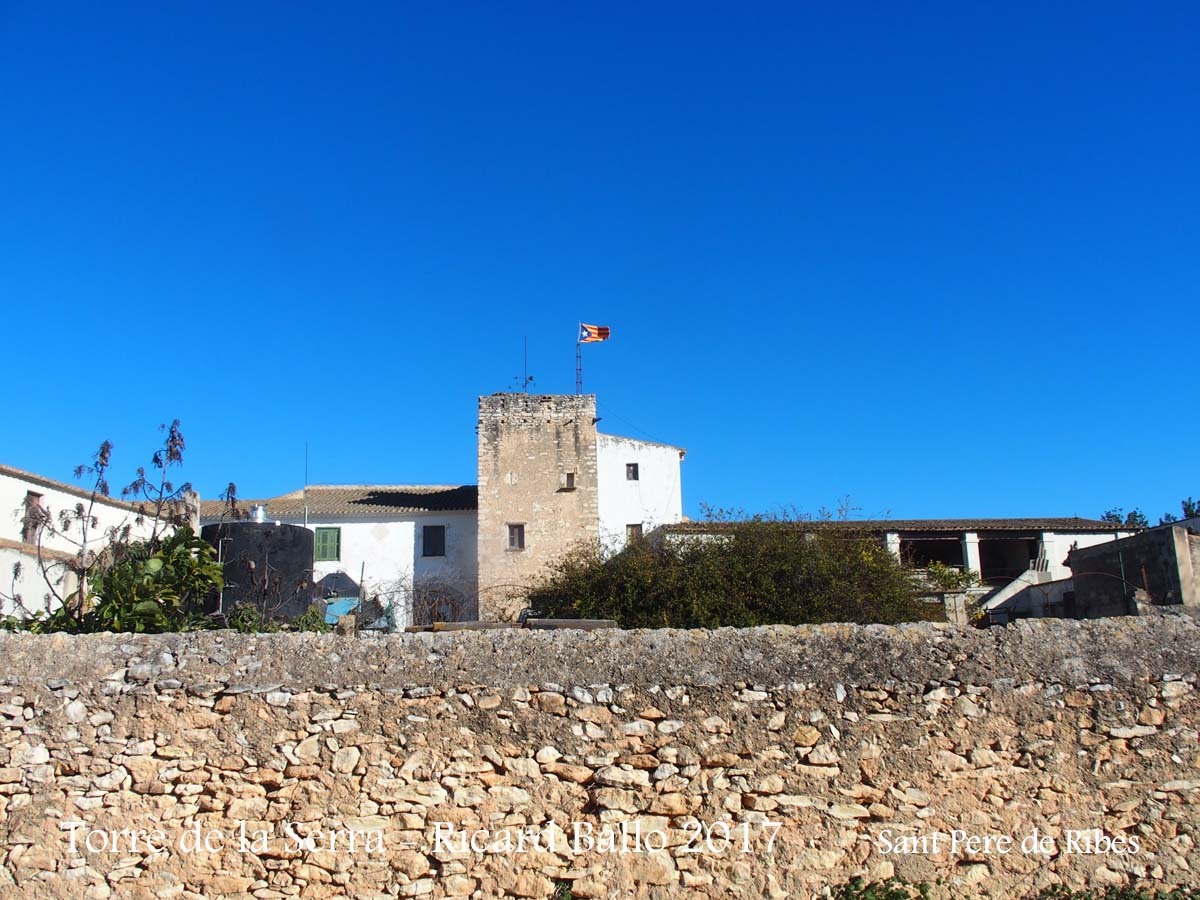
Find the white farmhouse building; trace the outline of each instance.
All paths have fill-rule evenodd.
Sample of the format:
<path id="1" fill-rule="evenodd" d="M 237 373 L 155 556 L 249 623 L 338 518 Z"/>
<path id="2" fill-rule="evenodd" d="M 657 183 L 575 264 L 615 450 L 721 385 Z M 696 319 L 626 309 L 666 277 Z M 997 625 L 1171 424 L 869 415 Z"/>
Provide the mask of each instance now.
<path id="1" fill-rule="evenodd" d="M 597 433 L 595 395 L 536 395 L 516 393 L 479 397 L 478 485 L 317 485 L 272 498 L 239 501 L 242 512 L 262 506 L 265 521 L 302 526 L 313 532 L 314 548 L 311 575 L 317 599 L 375 597 L 392 609 L 396 626 L 438 619 L 510 618 L 522 607 L 526 590 L 558 557 L 580 541 L 599 541 L 606 552 L 616 552 L 646 532 L 682 520 L 681 467 L 684 451 L 678 447 Z M 228 514 L 224 502 L 201 502 L 201 525 L 219 524 Z"/>
<path id="2" fill-rule="evenodd" d="M 474 616 L 477 494 L 474 486 L 428 485 L 313 485 L 272 498 L 239 501 L 240 510 L 261 510 L 265 521 L 305 527 L 314 533 L 311 578 L 318 599 L 344 602 L 372 596 L 393 609 L 399 626 L 432 617 L 463 620 Z M 201 502 L 201 525 L 210 525 L 228 521 L 228 506 L 222 501 Z"/>
<path id="3" fill-rule="evenodd" d="M 1010 618 L 1051 615 L 1053 610 L 1069 607 L 1073 590 L 1068 555 L 1073 551 L 1113 542 L 1135 533 L 1120 523 L 1074 517 L 1039 518 L 805 521 L 778 523 L 801 533 L 819 528 L 865 536 L 882 544 L 907 567 L 921 571 L 935 564 L 976 573 L 981 585 L 970 591 L 993 621 L 1006 621 Z M 700 540 L 718 540 L 738 525 L 730 522 L 687 522 L 659 528 L 649 539 L 674 545 Z"/>
<path id="4" fill-rule="evenodd" d="M 597 471 L 600 539 L 603 547 L 610 552 L 619 551 L 632 539 L 638 538 L 661 526 L 682 521 L 681 462 L 686 451 L 671 445 L 597 433 Z"/>
<path id="5" fill-rule="evenodd" d="M 51 609 L 56 597 L 65 598 L 78 588 L 74 565 L 78 562 L 81 549 L 93 554 L 107 545 L 106 534 L 113 530 L 128 529 L 133 539 L 150 537 L 153 522 L 138 515 L 141 506 L 98 495 L 93 503 L 91 490 L 0 464 L 0 614 L 32 613 Z M 75 525 L 63 532 L 60 525 L 60 514 L 77 510 L 89 511 L 95 523 L 89 526 L 87 548 L 81 546 L 83 535 L 79 526 Z M 53 527 L 38 528 L 41 521 L 49 521 Z M 19 596 L 22 609 L 15 602 Z"/>

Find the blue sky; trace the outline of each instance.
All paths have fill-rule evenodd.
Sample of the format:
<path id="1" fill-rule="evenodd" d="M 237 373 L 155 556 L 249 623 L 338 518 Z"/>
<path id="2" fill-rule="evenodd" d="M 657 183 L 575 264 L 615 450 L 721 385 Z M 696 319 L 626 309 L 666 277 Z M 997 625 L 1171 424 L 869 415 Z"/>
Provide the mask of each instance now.
<path id="1" fill-rule="evenodd" d="M 63 479 L 106 438 L 115 442 L 115 481 L 127 481 L 156 445 L 158 424 L 179 417 L 189 444 L 184 475 L 208 498 L 234 480 L 245 497 L 300 487 L 307 441 L 312 482 L 474 482 L 476 396 L 514 386 L 526 337 L 535 390 L 572 392 L 576 322 L 611 325 L 611 342 L 584 348 L 586 389 L 597 393 L 605 431 L 684 445 L 685 513 L 704 503 L 755 510 L 833 506 L 846 495 L 862 516 L 1085 515 L 1138 504 L 1154 519 L 1199 492 L 1196 352 L 1200 310 L 1200 58 L 1195 4 L 455 4 L 46 4 L 0 1 L 0 291 L 8 350 L 0 364 L 7 389 L 0 461 Z"/>

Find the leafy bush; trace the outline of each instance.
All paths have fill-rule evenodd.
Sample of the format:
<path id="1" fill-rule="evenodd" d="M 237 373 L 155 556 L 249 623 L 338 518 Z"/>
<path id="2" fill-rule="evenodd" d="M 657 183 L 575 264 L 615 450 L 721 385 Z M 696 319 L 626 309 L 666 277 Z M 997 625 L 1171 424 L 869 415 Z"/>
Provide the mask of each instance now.
<path id="1" fill-rule="evenodd" d="M 265 613 L 255 603 L 240 603 L 225 616 L 225 626 L 241 633 L 274 633 L 282 630 L 282 624 Z"/>
<path id="2" fill-rule="evenodd" d="M 88 604 L 63 604 L 50 612 L 38 612 L 26 620 L 6 622 L 6 627 L 40 633 L 64 631 L 74 633 L 113 632 L 155 633 L 199 630 L 212 627 L 213 623 L 204 612 L 205 599 L 223 586 L 222 572 L 213 547 L 195 535 L 191 528 L 183 527 L 171 534 L 147 541 L 113 545 L 108 549 L 109 559 L 98 570 L 91 584 Z"/>
<path id="3" fill-rule="evenodd" d="M 871 537 L 821 523 L 780 522 L 761 519 L 722 524 L 714 533 L 673 544 L 638 541 L 608 560 L 595 545 L 580 545 L 557 562 L 529 596 L 530 605 L 554 617 L 613 618 L 623 627 L 711 627 L 834 622 L 887 623 L 945 618 L 942 606 L 920 601 L 921 587 L 886 548 Z"/>
<path id="4" fill-rule="evenodd" d="M 245 602 L 237 605 L 225 618 L 225 626 L 242 633 L 274 633 L 285 631 L 327 633 L 333 628 L 326 623 L 323 612 L 317 604 L 312 604 L 301 615 L 290 621 L 275 618 L 254 602 Z"/>
<path id="5" fill-rule="evenodd" d="M 290 630 L 305 632 L 327 633 L 333 629 L 326 621 L 324 613 L 316 603 L 308 607 L 304 613 L 294 619 L 290 624 Z"/>
<path id="6" fill-rule="evenodd" d="M 1044 889 L 1037 893 L 1028 895 L 1028 900 L 1200 900 L 1200 888 L 1155 889 L 1128 886 L 1073 890 L 1060 885 Z M 856 878 L 848 882 L 831 888 L 829 896 L 834 900 L 921 900 L 930 896 L 931 886 L 927 883 L 909 883 L 901 879 L 893 878 L 878 882 L 867 882 L 862 878 Z M 960 896 L 952 891 L 952 896 Z"/>
<path id="7" fill-rule="evenodd" d="M 911 884 L 900 879 L 891 878 L 878 882 L 867 882 L 861 878 L 856 878 L 849 882 L 834 888 L 831 895 L 834 900 L 921 900 L 929 897 L 929 887 L 927 883 Z"/>
<path id="8" fill-rule="evenodd" d="M 1036 895 L 1035 900 L 1200 900 L 1200 888 L 1192 887 L 1162 890 L 1158 889 L 1127 886 L 1098 889 L 1070 890 L 1060 885 L 1045 889 Z"/>
<path id="9" fill-rule="evenodd" d="M 961 569 L 943 563 L 939 561 L 932 561 L 925 570 L 926 577 L 932 586 L 939 590 L 948 592 L 962 590 L 979 584 L 980 580 L 978 573 L 970 569 Z"/>

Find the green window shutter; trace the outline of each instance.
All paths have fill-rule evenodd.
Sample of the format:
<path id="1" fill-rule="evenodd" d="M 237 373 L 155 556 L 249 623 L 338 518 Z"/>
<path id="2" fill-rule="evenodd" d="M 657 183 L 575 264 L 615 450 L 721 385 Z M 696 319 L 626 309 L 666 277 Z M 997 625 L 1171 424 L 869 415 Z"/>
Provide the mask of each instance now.
<path id="1" fill-rule="evenodd" d="M 315 528 L 314 561 L 340 561 L 340 528 Z"/>

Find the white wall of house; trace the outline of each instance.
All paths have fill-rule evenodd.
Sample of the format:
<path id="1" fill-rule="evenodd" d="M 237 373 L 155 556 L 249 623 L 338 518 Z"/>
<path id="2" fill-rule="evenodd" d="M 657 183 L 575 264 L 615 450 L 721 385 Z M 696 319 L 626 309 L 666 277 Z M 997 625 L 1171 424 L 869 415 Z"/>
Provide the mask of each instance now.
<path id="1" fill-rule="evenodd" d="M 1041 537 L 1048 566 L 1047 570 L 1055 581 L 1072 578 L 1072 571 L 1066 564 L 1067 555 L 1074 545 L 1081 549 L 1130 536 L 1136 532 L 1130 531 L 1120 531 L 1116 532 L 1073 534 L 1043 532 Z"/>
<path id="2" fill-rule="evenodd" d="M 415 538 L 413 580 L 415 587 L 450 587 L 464 604 L 460 617 L 474 618 L 477 613 L 477 553 L 478 523 L 474 510 L 448 513 L 430 513 L 418 517 L 415 523 Z M 443 524 L 446 528 L 444 557 L 426 556 L 422 540 L 424 526 Z"/>
<path id="3" fill-rule="evenodd" d="M 414 589 L 448 586 L 467 608 L 474 610 L 477 529 L 475 512 L 471 510 L 413 514 L 386 520 L 364 521 L 347 519 L 310 517 L 307 527 L 315 533 L 322 528 L 339 528 L 339 559 L 313 561 L 314 583 L 329 575 L 343 573 L 372 596 L 380 595 L 385 603 L 395 603 L 398 628 L 410 624 L 405 614 Z M 424 526 L 445 526 L 445 556 L 425 556 L 423 542 Z M 284 524 L 305 525 L 303 519 L 286 518 L 275 520 Z"/>
<path id="4" fill-rule="evenodd" d="M 1072 546 L 1083 548 L 1111 541 L 1131 535 L 1132 531 L 1077 533 L 1059 533 L 1046 531 L 1039 534 L 1045 554 L 1047 566 L 1045 570 L 1053 580 L 1070 578 L 1072 573 L 1065 561 Z M 975 532 L 964 532 L 959 535 L 963 546 L 963 556 L 966 568 L 979 572 L 980 566 L 979 534 Z M 885 546 L 899 559 L 903 534 L 899 532 L 885 532 L 884 536 Z"/>
<path id="5" fill-rule="evenodd" d="M 616 552 L 626 545 L 627 526 L 640 524 L 644 534 L 661 525 L 682 522 L 681 462 L 684 451 L 674 446 L 602 434 L 597 434 L 597 445 L 599 530 L 602 545 L 608 552 Z M 639 477 L 634 481 L 627 477 L 627 464 L 637 464 Z"/>
<path id="6" fill-rule="evenodd" d="M 26 512 L 26 499 L 29 492 L 40 495 L 39 504 L 52 518 L 54 530 L 47 529 L 42 532 L 43 556 L 51 569 L 51 580 L 56 581 L 65 574 L 66 568 L 58 554 L 78 555 L 83 532 L 74 524 L 63 536 L 53 532 L 60 530 L 59 513 L 82 504 L 86 510 L 90 503 L 90 491 L 0 465 L 0 594 L 10 598 L 15 592 L 21 595 L 25 609 L 31 612 L 47 609 L 51 592 L 40 566 L 35 546 L 23 544 L 23 524 Z M 149 537 L 152 522 L 137 523 L 137 514 L 130 505 L 108 498 L 98 498 L 91 511 L 98 524 L 88 529 L 88 549 L 95 553 L 107 545 L 106 535 L 111 529 L 129 526 L 133 538 Z M 55 584 L 55 589 L 62 597 L 77 587 L 72 576 L 62 584 Z M 6 598 L 2 610 L 3 615 L 18 612 Z M 14 563 L 21 563 L 21 574 L 14 582 L 13 569 Z"/>
<path id="7" fill-rule="evenodd" d="M 0 615 L 22 616 L 40 611 L 46 611 L 56 607 L 47 577 L 58 595 L 65 598 L 77 589 L 79 583 L 68 565 L 51 552 L 44 552 L 40 558 L 34 549 L 21 543 L 4 540 L 0 544 Z M 47 572 L 43 574 L 40 561 L 45 560 Z"/>
<path id="8" fill-rule="evenodd" d="M 313 564 L 314 582 L 326 576 L 341 572 L 370 593 L 392 590 L 412 590 L 412 563 L 415 543 L 413 519 L 407 518 L 403 520 L 367 522 L 348 520 L 310 518 L 308 528 L 316 533 L 325 528 L 337 528 L 340 533 L 338 560 L 317 560 Z"/>

